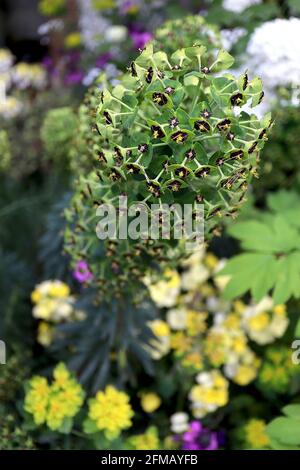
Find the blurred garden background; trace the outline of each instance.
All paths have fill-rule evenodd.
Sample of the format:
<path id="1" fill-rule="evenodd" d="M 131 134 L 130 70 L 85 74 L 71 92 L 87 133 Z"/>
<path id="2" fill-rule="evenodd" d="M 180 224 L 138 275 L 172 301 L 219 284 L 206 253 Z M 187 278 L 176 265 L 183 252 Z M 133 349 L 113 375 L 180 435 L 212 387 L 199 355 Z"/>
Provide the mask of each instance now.
<path id="1" fill-rule="evenodd" d="M 54 0 L 0 0 L 0 449 L 82 449 L 155 450 L 300 449 L 300 154 L 300 0 Z M 204 240 L 191 255 L 181 239 L 98 240 L 96 210 L 105 202 L 117 207 L 118 197 L 127 196 L 129 203 L 142 203 L 153 216 L 152 204 L 191 204 L 195 220 L 197 203 L 203 206 Z"/>

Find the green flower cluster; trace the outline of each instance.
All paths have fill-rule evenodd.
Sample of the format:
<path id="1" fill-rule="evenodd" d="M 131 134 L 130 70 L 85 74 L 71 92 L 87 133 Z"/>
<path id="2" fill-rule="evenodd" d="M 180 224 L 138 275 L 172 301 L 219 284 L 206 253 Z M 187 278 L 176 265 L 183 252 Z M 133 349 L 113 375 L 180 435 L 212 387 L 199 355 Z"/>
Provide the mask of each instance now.
<path id="1" fill-rule="evenodd" d="M 129 208 L 131 203 L 140 203 L 152 216 L 151 205 L 192 204 L 194 218 L 198 218 L 197 203 L 204 206 L 205 233 L 207 237 L 219 232 L 220 218 L 226 216 L 234 216 L 244 197 L 249 180 L 256 169 L 259 153 L 264 145 L 271 120 L 269 115 L 260 121 L 256 116 L 237 111 L 250 100 L 253 108 L 263 99 L 262 82 L 257 76 L 250 82 L 246 73 L 236 79 L 229 73 L 216 77 L 217 73 L 233 65 L 233 58 L 224 50 L 219 51 L 214 60 L 205 60 L 206 48 L 199 45 L 177 50 L 170 58 L 165 52 L 153 50 L 153 46 L 149 45 L 130 66 L 129 73 L 124 75 L 117 86 L 106 88 L 101 94 L 93 127 L 98 140 L 93 145 L 93 151 L 98 160 L 98 169 L 86 178 L 80 178 L 72 205 L 66 214 L 69 226 L 66 232 L 66 250 L 75 260 L 86 259 L 98 284 L 114 295 L 133 281 L 142 279 L 154 259 L 160 264 L 173 265 L 185 250 L 183 240 L 117 240 L 101 243 L 96 236 L 96 208 L 104 203 L 111 203 L 115 206 L 119 204 L 118 196 L 127 196 Z M 171 222 L 173 229 L 175 224 L 174 217 Z"/>
<path id="2" fill-rule="evenodd" d="M 269 392 L 271 391 L 279 394 L 287 392 L 290 386 L 292 378 L 298 373 L 298 369 L 297 365 L 293 364 L 291 357 L 291 352 L 290 348 L 283 346 L 269 347 L 266 352 L 264 361 L 258 376 L 258 382 L 261 388 Z"/>
<path id="3" fill-rule="evenodd" d="M 205 19 L 198 15 L 192 15 L 184 18 L 184 22 L 180 19 L 167 21 L 155 31 L 153 46 L 156 50 L 164 50 L 167 54 L 171 54 L 178 49 L 195 45 L 202 45 L 207 47 L 206 56 L 211 56 L 213 51 L 221 48 L 221 38 L 219 28 L 215 25 L 207 23 Z"/>

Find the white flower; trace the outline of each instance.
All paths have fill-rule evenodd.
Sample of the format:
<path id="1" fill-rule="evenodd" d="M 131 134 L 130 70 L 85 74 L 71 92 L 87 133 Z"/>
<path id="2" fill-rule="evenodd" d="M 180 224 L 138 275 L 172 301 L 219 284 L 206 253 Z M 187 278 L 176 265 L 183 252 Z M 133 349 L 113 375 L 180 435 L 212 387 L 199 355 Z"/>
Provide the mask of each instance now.
<path id="1" fill-rule="evenodd" d="M 49 20 L 49 21 L 39 26 L 38 30 L 38 34 L 42 36 L 45 35 L 49 34 L 52 31 L 60 31 L 64 29 L 64 23 L 62 20 L 58 19 L 52 19 L 54 20 Z"/>
<path id="2" fill-rule="evenodd" d="M 296 18 L 289 19 L 276 19 L 272 21 L 264 23 L 256 29 L 251 37 L 246 50 L 249 58 L 247 64 L 250 70 L 262 78 L 264 85 L 268 90 L 280 86 L 290 86 L 294 85 L 299 86 L 300 82 L 300 19 Z"/>
<path id="3" fill-rule="evenodd" d="M 237 13 L 239 13 L 243 11 L 247 8 L 253 5 L 261 3 L 261 0 L 224 0 L 223 3 L 223 8 L 230 11 Z"/>
<path id="4" fill-rule="evenodd" d="M 168 311 L 167 316 L 167 321 L 170 326 L 173 330 L 182 330 L 186 328 L 187 314 L 187 312 L 185 308 L 179 308 L 175 309 L 172 309 Z"/>
<path id="5" fill-rule="evenodd" d="M 105 38 L 107 42 L 115 43 L 119 43 L 125 40 L 127 36 L 127 28 L 124 26 L 121 25 L 117 26 L 112 26 L 107 29 L 105 33 Z"/>
<path id="6" fill-rule="evenodd" d="M 173 433 L 179 434 L 184 432 L 187 431 L 189 424 L 188 422 L 189 418 L 187 413 L 181 412 L 177 412 L 170 417 L 171 425 L 171 429 Z"/>
<path id="7" fill-rule="evenodd" d="M 214 382 L 213 383 L 213 378 L 211 374 L 208 372 L 200 372 L 196 377 L 196 382 L 201 385 L 208 388 L 212 387 Z"/>
<path id="8" fill-rule="evenodd" d="M 221 30 L 221 40 L 223 48 L 227 50 L 230 50 L 235 43 L 248 32 L 246 30 L 245 28 L 234 28 L 232 29 L 225 29 Z"/>

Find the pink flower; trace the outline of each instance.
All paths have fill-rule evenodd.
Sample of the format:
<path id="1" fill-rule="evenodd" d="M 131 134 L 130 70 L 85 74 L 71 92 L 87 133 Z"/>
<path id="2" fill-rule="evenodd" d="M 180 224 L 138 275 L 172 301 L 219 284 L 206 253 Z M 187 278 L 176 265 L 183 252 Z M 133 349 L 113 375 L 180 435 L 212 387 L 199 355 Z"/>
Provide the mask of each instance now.
<path id="1" fill-rule="evenodd" d="M 79 282 L 82 283 L 87 282 L 93 279 L 93 275 L 89 268 L 88 264 L 84 261 L 83 260 L 76 263 L 76 269 L 73 273 L 74 278 Z"/>

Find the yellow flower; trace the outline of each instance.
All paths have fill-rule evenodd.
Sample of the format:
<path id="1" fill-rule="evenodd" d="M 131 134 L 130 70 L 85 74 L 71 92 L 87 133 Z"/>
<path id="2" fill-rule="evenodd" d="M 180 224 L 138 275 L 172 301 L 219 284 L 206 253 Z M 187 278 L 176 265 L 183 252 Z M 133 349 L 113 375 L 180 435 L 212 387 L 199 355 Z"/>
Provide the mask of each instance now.
<path id="1" fill-rule="evenodd" d="M 157 429 L 157 428 L 153 426 L 149 428 L 148 428 L 146 432 L 143 434 L 132 436 L 129 440 L 130 445 L 136 450 L 158 450 L 159 448 L 159 441 Z"/>
<path id="2" fill-rule="evenodd" d="M 241 354 L 246 351 L 247 345 L 247 339 L 245 335 L 241 332 L 242 333 L 232 338 L 232 343 L 231 345 L 232 351 L 236 352 L 237 354 Z"/>
<path id="3" fill-rule="evenodd" d="M 164 278 L 154 284 L 150 284 L 145 281 L 148 285 L 149 292 L 152 299 L 158 307 L 171 307 L 175 305 L 178 296 L 180 291 L 181 281 L 180 276 L 177 271 L 167 270 L 164 273 Z"/>
<path id="4" fill-rule="evenodd" d="M 204 261 L 204 262 L 206 265 L 210 270 L 214 270 L 218 264 L 219 262 L 218 258 L 213 254 L 211 253 L 209 253 L 205 256 Z"/>
<path id="5" fill-rule="evenodd" d="M 31 301 L 36 304 L 39 303 L 42 297 L 42 295 L 39 289 L 35 289 L 31 294 Z"/>
<path id="6" fill-rule="evenodd" d="M 54 383 L 53 385 L 58 388 L 65 388 L 69 385 L 71 376 L 70 373 L 66 367 L 64 363 L 59 363 L 54 370 L 53 375 L 54 379 Z"/>
<path id="7" fill-rule="evenodd" d="M 233 306 L 236 313 L 241 314 L 243 313 L 246 307 L 246 305 L 240 300 L 236 300 L 233 302 Z"/>
<path id="8" fill-rule="evenodd" d="M 161 320 L 155 320 L 149 323 L 154 335 L 158 337 L 169 336 L 170 334 L 170 330 L 169 325 L 165 322 Z"/>
<path id="9" fill-rule="evenodd" d="M 277 305 L 273 307 L 273 312 L 277 315 L 285 315 L 286 311 L 286 306 L 283 304 L 279 304 L 281 305 Z"/>
<path id="10" fill-rule="evenodd" d="M 205 340 L 204 345 L 204 351 L 210 362 L 213 366 L 218 367 L 222 365 L 226 360 L 226 355 L 228 348 L 229 341 L 229 337 L 222 331 L 218 331 L 210 330 Z"/>
<path id="11" fill-rule="evenodd" d="M 266 448 L 269 444 L 269 439 L 266 433 L 266 423 L 262 420 L 256 419 L 252 419 L 244 426 L 245 435 L 247 444 L 253 449 L 261 449 Z"/>
<path id="12" fill-rule="evenodd" d="M 62 400 L 59 394 L 57 394 L 50 398 L 49 403 L 49 409 L 47 415 L 47 423 L 48 427 L 52 430 L 57 430 L 62 424 L 66 415 L 66 402 Z"/>
<path id="13" fill-rule="evenodd" d="M 68 34 L 65 39 L 65 47 L 70 49 L 77 48 L 81 45 L 81 37 L 80 33 L 77 32 L 73 32 L 73 33 Z"/>
<path id="14" fill-rule="evenodd" d="M 38 376 L 35 376 L 31 379 L 30 384 L 30 385 L 33 391 L 42 396 L 48 394 L 50 389 L 46 378 Z"/>
<path id="15" fill-rule="evenodd" d="M 46 347 L 50 345 L 52 343 L 54 334 L 53 327 L 50 326 L 49 323 L 41 321 L 38 326 L 38 331 L 37 340 L 42 346 Z"/>
<path id="16" fill-rule="evenodd" d="M 203 367 L 203 359 L 200 353 L 196 351 L 188 354 L 182 359 L 182 363 L 183 367 L 192 368 L 198 371 L 202 369 Z"/>
<path id="17" fill-rule="evenodd" d="M 265 312 L 261 312 L 251 317 L 248 321 L 249 328 L 254 331 L 260 331 L 264 329 L 268 326 L 270 319 L 269 315 Z"/>
<path id="18" fill-rule="evenodd" d="M 68 285 L 60 281 L 52 281 L 49 286 L 48 295 L 52 296 L 50 297 L 61 298 L 68 297 L 70 294 L 70 289 Z"/>
<path id="19" fill-rule="evenodd" d="M 240 365 L 237 369 L 234 379 L 235 383 L 242 386 L 248 385 L 252 380 L 254 380 L 257 374 L 257 370 L 256 368 L 249 365 Z"/>
<path id="20" fill-rule="evenodd" d="M 224 321 L 224 323 L 223 323 L 226 328 L 232 329 L 236 329 L 240 327 L 240 318 L 237 314 L 233 313 L 232 313 L 228 315 L 227 316 Z"/>
<path id="21" fill-rule="evenodd" d="M 54 300 L 48 299 L 44 299 L 37 305 L 33 308 L 33 317 L 45 320 L 50 320 L 55 309 L 58 303 Z"/>
<path id="22" fill-rule="evenodd" d="M 95 398 L 89 401 L 89 411 L 88 415 L 91 420 L 94 421 L 97 427 L 100 431 L 104 431 L 106 438 L 111 440 L 117 438 L 122 430 L 129 428 L 132 424 L 131 419 L 134 413 L 129 402 L 129 396 L 125 393 L 118 390 L 109 384 L 104 390 L 97 393 Z"/>
<path id="23" fill-rule="evenodd" d="M 214 411 L 219 407 L 226 405 L 228 401 L 228 382 L 217 369 L 209 372 L 200 372 L 196 378 L 198 384 L 192 387 L 189 397 L 192 402 L 192 410 L 195 417 L 200 418 L 204 417 L 207 414 Z"/>
<path id="24" fill-rule="evenodd" d="M 143 393 L 141 396 L 141 406 L 144 411 L 148 413 L 152 413 L 153 412 L 159 408 L 161 404 L 161 398 L 155 393 Z"/>
<path id="25" fill-rule="evenodd" d="M 187 331 L 188 335 L 192 336 L 196 336 L 200 334 L 205 332 L 207 328 L 206 320 L 208 315 L 206 312 L 200 312 L 192 310 L 188 310 L 187 313 L 187 321 L 186 319 Z"/>
<path id="26" fill-rule="evenodd" d="M 178 331 L 171 336 L 171 348 L 174 349 L 176 353 L 180 355 L 185 353 L 189 351 L 191 349 L 192 345 L 192 338 L 188 337 L 184 332 L 180 331 Z"/>
<path id="27" fill-rule="evenodd" d="M 24 409 L 29 413 L 33 415 L 34 422 L 38 425 L 45 423 L 47 412 L 48 398 L 50 389 L 47 381 L 44 377 L 34 376 L 29 383 L 29 390 L 25 396 Z"/>
<path id="28" fill-rule="evenodd" d="M 34 421 L 36 425 L 40 425 L 46 423 L 51 430 L 58 430 L 66 418 L 73 418 L 78 412 L 83 403 L 84 397 L 84 393 L 81 387 L 72 377 L 70 373 L 62 363 L 55 368 L 54 372 L 55 380 L 50 386 L 45 378 L 38 376 L 32 378 L 29 383 L 29 389 L 25 396 L 24 409 L 33 416 Z"/>

